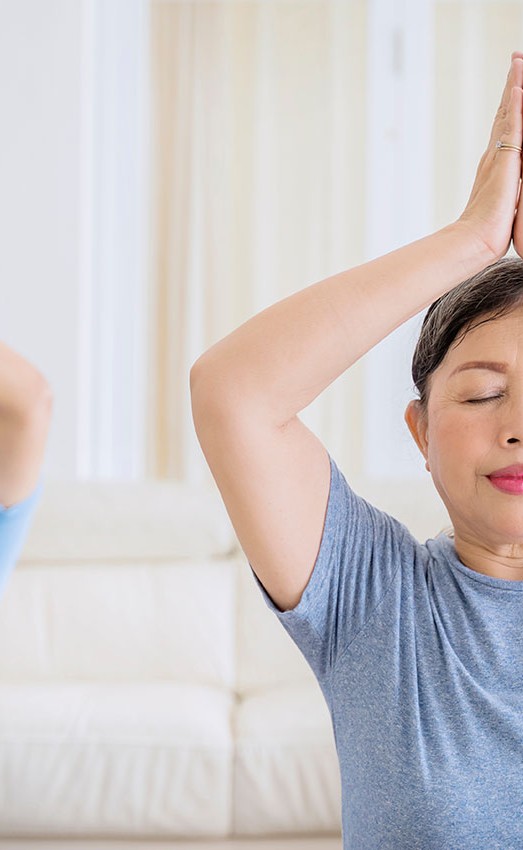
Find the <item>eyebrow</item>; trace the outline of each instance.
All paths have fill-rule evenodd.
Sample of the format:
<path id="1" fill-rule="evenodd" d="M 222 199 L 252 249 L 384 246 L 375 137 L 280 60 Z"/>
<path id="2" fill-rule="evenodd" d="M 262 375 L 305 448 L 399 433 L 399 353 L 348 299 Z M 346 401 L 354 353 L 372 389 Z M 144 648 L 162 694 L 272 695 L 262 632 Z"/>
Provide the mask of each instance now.
<path id="1" fill-rule="evenodd" d="M 453 370 L 449 377 L 451 377 L 459 372 L 471 369 L 479 369 L 492 371 L 500 373 L 506 373 L 508 370 L 508 364 L 494 361 L 471 361 L 460 365 Z"/>

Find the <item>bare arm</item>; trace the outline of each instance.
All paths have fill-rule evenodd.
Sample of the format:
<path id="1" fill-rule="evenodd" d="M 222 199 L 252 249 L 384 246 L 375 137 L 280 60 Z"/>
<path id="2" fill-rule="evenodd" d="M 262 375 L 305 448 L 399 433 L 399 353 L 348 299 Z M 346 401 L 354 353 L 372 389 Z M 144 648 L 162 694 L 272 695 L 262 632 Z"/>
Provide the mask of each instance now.
<path id="1" fill-rule="evenodd" d="M 459 221 L 434 233 L 369 262 L 320 281 L 272 305 L 253 317 L 205 352 L 193 366 L 191 373 L 193 394 L 202 393 L 228 408 L 231 413 L 248 406 L 273 427 L 283 427 L 358 359 L 404 322 L 415 315 L 437 298 L 496 259 L 486 246 Z"/>
<path id="2" fill-rule="evenodd" d="M 31 494 L 39 479 L 46 445 L 52 410 L 52 392 L 46 379 L 35 367 L 5 344 L 0 342 L 0 504 L 7 508 L 17 504 Z"/>

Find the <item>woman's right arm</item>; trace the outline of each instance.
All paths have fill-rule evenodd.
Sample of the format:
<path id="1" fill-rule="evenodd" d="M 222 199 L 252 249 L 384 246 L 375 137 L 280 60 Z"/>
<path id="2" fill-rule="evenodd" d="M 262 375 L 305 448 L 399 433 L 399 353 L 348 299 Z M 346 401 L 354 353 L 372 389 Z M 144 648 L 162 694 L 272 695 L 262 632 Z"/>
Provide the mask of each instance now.
<path id="1" fill-rule="evenodd" d="M 496 151 L 492 140 L 499 138 L 521 146 L 523 59 L 513 60 L 488 147 L 481 160 L 469 202 L 460 219 L 434 233 L 376 259 L 313 284 L 263 310 L 205 352 L 194 364 L 190 374 L 193 415 L 197 436 L 245 554 L 263 584 L 278 606 L 286 611 L 297 604 L 310 577 L 320 545 L 329 491 L 330 466 L 327 451 L 319 439 L 300 421 L 297 414 L 372 347 L 443 294 L 503 256 L 510 245 L 522 161 L 516 151 Z"/>

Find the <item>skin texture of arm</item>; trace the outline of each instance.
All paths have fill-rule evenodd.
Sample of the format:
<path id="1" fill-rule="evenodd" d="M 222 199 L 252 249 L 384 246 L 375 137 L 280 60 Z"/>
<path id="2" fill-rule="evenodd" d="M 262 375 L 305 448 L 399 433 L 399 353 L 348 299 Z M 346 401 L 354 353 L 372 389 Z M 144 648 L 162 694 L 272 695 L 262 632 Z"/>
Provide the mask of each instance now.
<path id="1" fill-rule="evenodd" d="M 352 364 L 395 329 L 459 283 L 484 268 L 496 259 L 465 225 L 458 221 L 432 234 L 364 264 L 336 274 L 297 292 L 263 310 L 209 349 L 196 361 L 191 371 L 191 391 L 194 399 L 203 398 L 207 413 L 216 403 L 231 411 L 250 408 L 269 425 L 281 428 L 306 407 Z"/>

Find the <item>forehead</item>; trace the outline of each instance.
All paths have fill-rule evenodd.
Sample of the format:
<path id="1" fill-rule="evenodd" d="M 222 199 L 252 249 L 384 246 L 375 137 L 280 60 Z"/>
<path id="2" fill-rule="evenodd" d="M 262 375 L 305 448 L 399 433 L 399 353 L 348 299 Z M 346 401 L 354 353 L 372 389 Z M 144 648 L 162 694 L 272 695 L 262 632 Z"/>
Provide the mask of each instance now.
<path id="1" fill-rule="evenodd" d="M 449 373 L 457 367 L 469 360 L 487 361 L 489 360 L 512 361 L 523 358 L 523 305 L 513 309 L 505 315 L 496 319 L 485 317 L 474 320 L 473 325 L 477 324 L 462 337 L 463 329 L 458 335 L 457 339 L 451 344 L 441 365 L 442 372 Z"/>

